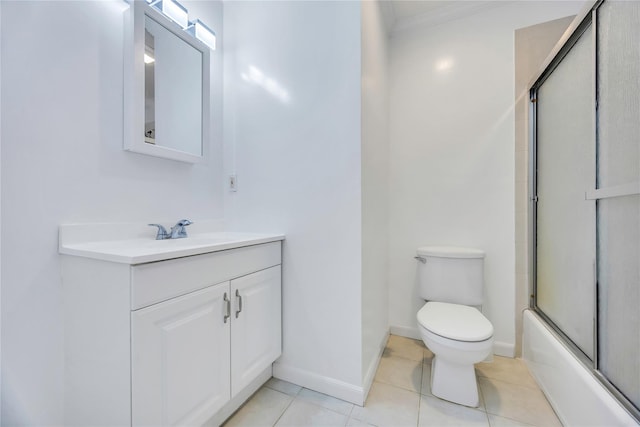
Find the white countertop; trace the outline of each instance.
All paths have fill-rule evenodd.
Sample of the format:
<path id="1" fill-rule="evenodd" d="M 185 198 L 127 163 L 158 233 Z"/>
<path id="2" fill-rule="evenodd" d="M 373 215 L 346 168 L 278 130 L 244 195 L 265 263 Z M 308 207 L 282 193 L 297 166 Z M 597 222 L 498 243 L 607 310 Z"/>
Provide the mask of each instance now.
<path id="1" fill-rule="evenodd" d="M 139 264 L 189 256 L 284 240 L 284 234 L 264 234 L 218 231 L 189 233 L 189 237 L 178 239 L 156 240 L 152 237 L 155 233 L 145 229 L 149 237 L 134 236 L 130 238 L 121 236 L 116 240 L 93 240 L 87 236 L 95 236 L 94 232 L 86 233 L 77 231 L 89 225 L 62 225 L 60 229 L 59 253 L 113 262 L 131 264 Z"/>

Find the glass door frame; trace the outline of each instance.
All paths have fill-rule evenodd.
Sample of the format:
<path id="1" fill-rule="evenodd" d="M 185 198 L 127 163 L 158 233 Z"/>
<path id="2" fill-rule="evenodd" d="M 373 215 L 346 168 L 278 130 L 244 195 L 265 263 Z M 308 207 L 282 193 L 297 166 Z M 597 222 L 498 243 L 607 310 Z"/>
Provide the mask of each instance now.
<path id="1" fill-rule="evenodd" d="M 537 288 L 537 204 L 538 200 L 537 183 L 538 168 L 537 159 L 537 104 L 538 90 L 549 76 L 550 76 L 588 28 L 593 25 L 592 40 L 592 80 L 594 97 L 593 102 L 593 132 L 596 138 L 595 151 L 596 164 L 592 165 L 597 172 L 598 146 L 597 118 L 598 76 L 598 8 L 607 0 L 595 0 L 576 17 L 549 55 L 529 85 L 529 171 L 528 202 L 529 270 L 530 308 L 545 321 L 562 344 L 566 346 L 579 362 L 583 364 L 590 374 L 602 384 L 630 414 L 640 421 L 640 412 L 599 370 L 598 352 L 599 344 L 598 335 L 599 317 L 598 297 L 599 296 L 597 262 L 595 267 L 593 321 L 593 361 L 538 307 Z M 597 182 L 593 182 L 593 191 L 587 191 L 584 197 L 595 200 L 608 196 L 608 194 L 599 195 Z M 598 232 L 597 209 L 596 211 L 596 237 Z M 596 259 L 598 259 L 598 245 L 596 244 Z"/>

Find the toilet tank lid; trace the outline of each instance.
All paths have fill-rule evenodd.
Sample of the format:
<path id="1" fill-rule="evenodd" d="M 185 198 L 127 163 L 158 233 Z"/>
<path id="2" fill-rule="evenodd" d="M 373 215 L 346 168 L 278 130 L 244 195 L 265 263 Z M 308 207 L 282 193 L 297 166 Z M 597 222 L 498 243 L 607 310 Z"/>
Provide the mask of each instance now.
<path id="1" fill-rule="evenodd" d="M 472 248 L 441 246 L 425 246 L 417 249 L 417 254 L 423 256 L 429 256 L 447 258 L 485 258 L 485 253 L 483 250 Z"/>

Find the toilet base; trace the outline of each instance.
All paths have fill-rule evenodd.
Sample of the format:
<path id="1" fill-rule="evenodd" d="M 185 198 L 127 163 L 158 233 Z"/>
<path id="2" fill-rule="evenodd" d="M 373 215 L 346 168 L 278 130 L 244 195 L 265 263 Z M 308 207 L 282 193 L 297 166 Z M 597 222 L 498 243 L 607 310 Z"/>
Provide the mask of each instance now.
<path id="1" fill-rule="evenodd" d="M 470 407 L 477 407 L 479 404 L 479 399 L 474 364 L 463 365 L 452 363 L 435 355 L 431 367 L 431 392 L 435 396 L 448 401 Z"/>

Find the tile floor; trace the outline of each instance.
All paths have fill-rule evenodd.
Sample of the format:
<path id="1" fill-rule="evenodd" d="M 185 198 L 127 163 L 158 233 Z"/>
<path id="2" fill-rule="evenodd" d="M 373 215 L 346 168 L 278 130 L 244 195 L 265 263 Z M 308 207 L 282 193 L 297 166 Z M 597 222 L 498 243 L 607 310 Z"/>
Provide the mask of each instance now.
<path id="1" fill-rule="evenodd" d="M 562 426 L 553 410 L 529 373 L 524 361 L 496 356 L 492 363 L 481 363 L 476 365 L 480 395 L 480 406 L 476 409 L 454 404 L 434 397 L 430 392 L 430 365 L 433 355 L 420 341 L 391 335 L 387 344 L 364 408 L 284 381 L 273 378 L 259 390 L 226 422 L 225 427 L 240 426 L 394 426 L 489 426 L 494 427 L 517 426 L 539 426 L 548 427 Z"/>

